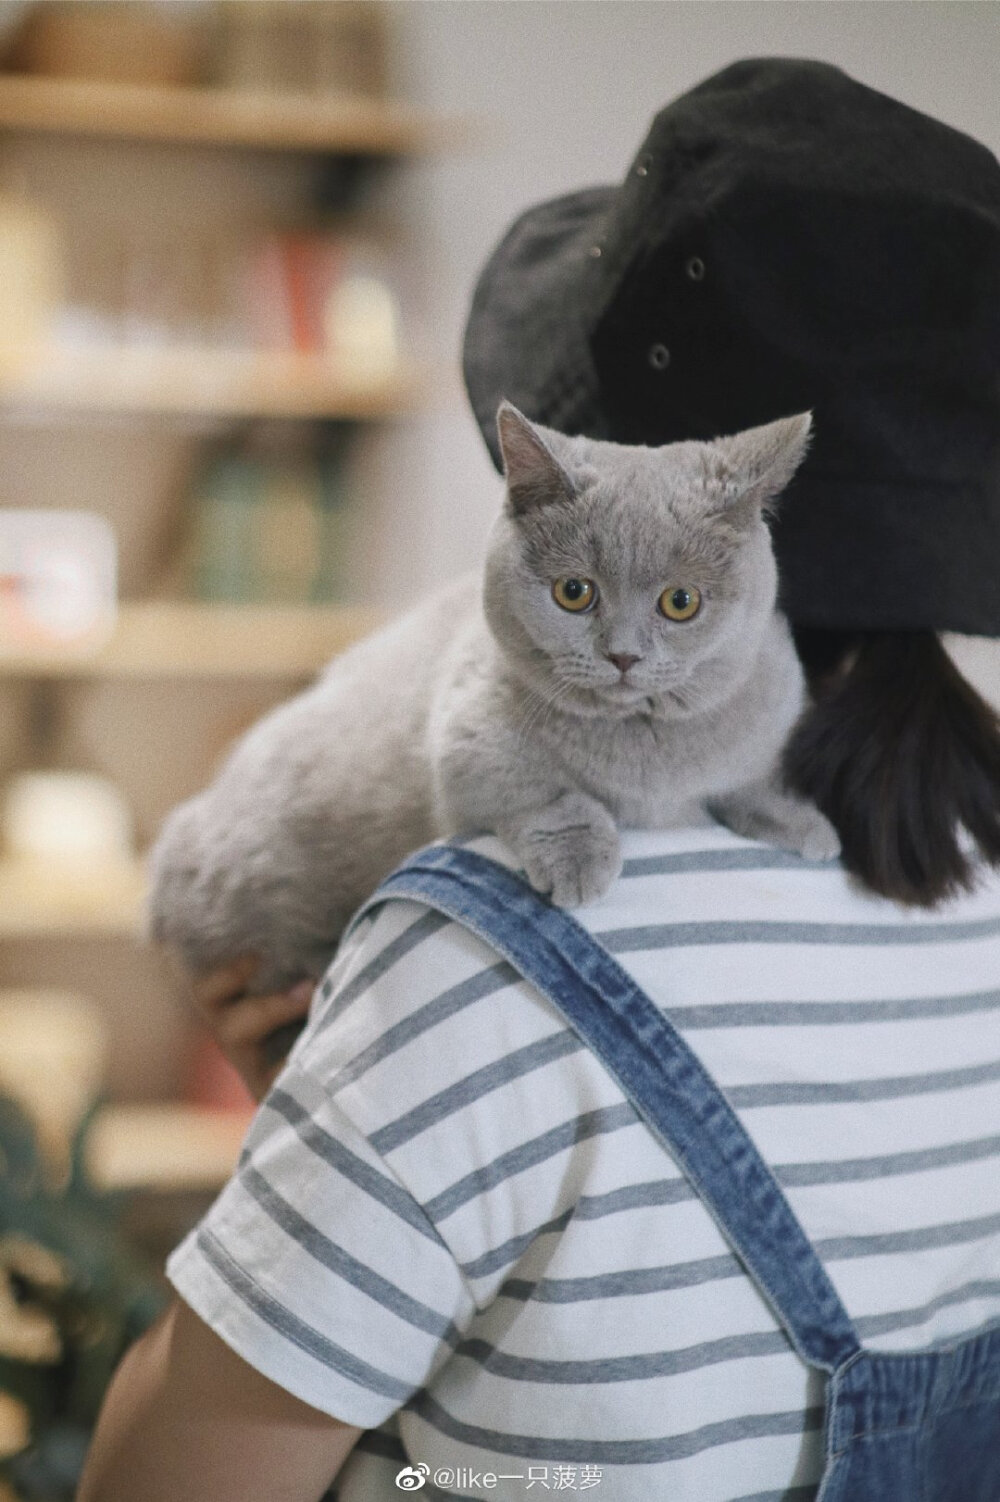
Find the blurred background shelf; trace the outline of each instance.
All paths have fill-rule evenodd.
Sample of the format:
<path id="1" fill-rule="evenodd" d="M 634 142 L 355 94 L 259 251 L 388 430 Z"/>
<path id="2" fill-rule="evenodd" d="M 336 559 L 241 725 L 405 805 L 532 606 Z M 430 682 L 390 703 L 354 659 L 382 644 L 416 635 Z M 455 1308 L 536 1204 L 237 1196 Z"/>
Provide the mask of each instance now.
<path id="1" fill-rule="evenodd" d="M 111 138 L 255 148 L 264 150 L 380 156 L 414 155 L 458 143 L 468 132 L 468 125 L 443 120 L 389 101 L 348 95 L 328 97 L 250 91 L 245 89 L 140 85 L 106 81 L 10 75 L 0 77 L 0 126 L 10 129 Z"/>
<path id="2" fill-rule="evenodd" d="M 27 678 L 82 678 L 301 679 L 311 677 L 334 655 L 372 630 L 379 620 L 377 612 L 363 607 L 329 606 L 228 605 L 178 601 L 121 604 L 113 635 L 94 652 L 5 652 L 0 648 L 0 676 Z"/>
<path id="3" fill-rule="evenodd" d="M 148 852 L 169 809 L 204 786 L 239 735 L 422 588 L 438 539 L 420 495 L 431 473 L 421 425 L 457 406 L 453 340 L 444 345 L 434 311 L 440 272 L 426 228 L 429 154 L 465 149 L 482 134 L 470 122 L 399 102 L 413 81 L 402 9 L 369 0 L 210 0 L 203 3 L 0 3 L 0 219 L 0 1105 L 21 1107 L 38 1135 L 38 1184 L 70 1193 L 75 1147 L 82 1151 L 90 1185 L 110 1193 L 107 1241 L 160 1265 L 233 1171 L 253 1109 L 246 1089 L 197 1019 L 180 967 L 147 938 Z"/>
<path id="4" fill-rule="evenodd" d="M 324 355 L 290 352 L 247 353 L 206 348 L 122 348 L 52 348 L 28 355 L 0 352 L 0 409 L 28 409 L 55 414 L 74 411 L 116 414 L 174 414 L 207 417 L 264 417 L 333 419 L 357 421 L 382 420 L 407 414 L 421 406 L 429 386 L 425 375 L 416 365 L 403 365 L 393 374 L 373 377 L 341 371 Z"/>
<path id="5" fill-rule="evenodd" d="M 78 1127 L 100 1085 L 105 1057 L 112 1035 L 99 1007 L 79 994 L 53 989 L 0 990 L 0 1079 L 4 1090 L 28 1115 L 39 1134 L 47 1174 L 57 1183 L 68 1171 Z M 149 1190 L 160 1194 L 214 1191 L 231 1172 L 254 1107 L 249 1095 L 220 1107 L 187 1102 L 102 1102 L 86 1126 L 85 1163 L 89 1178 L 100 1190 Z"/>
<path id="6" fill-rule="evenodd" d="M 205 1109 L 179 1103 L 134 1103 L 103 1106 L 95 1115 L 87 1143 L 87 1166 L 94 1183 L 103 1190 L 153 1189 L 162 1192 L 215 1190 L 225 1182 L 235 1165 L 250 1117 L 248 1112 Z"/>
<path id="7" fill-rule="evenodd" d="M 103 866 L 89 865 L 76 872 L 71 865 L 9 859 L 0 860 L 0 940 L 25 939 L 56 939 L 95 936 L 138 937 L 142 931 L 146 883 L 145 868 L 139 860 L 117 862 Z"/>

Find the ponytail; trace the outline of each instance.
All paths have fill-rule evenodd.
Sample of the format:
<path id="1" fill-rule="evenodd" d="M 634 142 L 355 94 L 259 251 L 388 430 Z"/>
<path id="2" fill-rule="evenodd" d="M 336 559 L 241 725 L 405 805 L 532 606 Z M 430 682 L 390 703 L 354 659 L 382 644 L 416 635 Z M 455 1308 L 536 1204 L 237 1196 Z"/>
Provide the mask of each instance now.
<path id="1" fill-rule="evenodd" d="M 784 775 L 789 787 L 816 803 L 840 834 L 844 867 L 875 892 L 903 903 L 930 906 L 974 884 L 976 855 L 990 864 L 1000 864 L 1000 718 L 959 673 L 933 631 L 856 634 L 797 630 L 796 643 L 816 698 L 795 727 L 785 752 Z"/>

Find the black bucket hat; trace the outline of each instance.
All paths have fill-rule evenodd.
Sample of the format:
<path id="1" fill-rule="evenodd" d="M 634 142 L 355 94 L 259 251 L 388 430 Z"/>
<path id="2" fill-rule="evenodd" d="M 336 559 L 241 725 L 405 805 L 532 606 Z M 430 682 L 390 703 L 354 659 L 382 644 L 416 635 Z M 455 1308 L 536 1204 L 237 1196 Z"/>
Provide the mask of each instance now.
<path id="1" fill-rule="evenodd" d="M 976 141 L 819 63 L 789 58 L 737 62 L 686 93 L 658 114 L 622 185 L 574 193 L 531 209 L 513 225 L 485 267 L 474 296 L 465 338 L 464 373 L 475 416 L 499 468 L 495 412 L 505 397 L 531 418 L 569 434 L 648 444 L 718 436 L 810 408 L 815 414 L 815 444 L 773 523 L 784 607 L 798 625 L 852 629 L 932 629 L 1000 636 L 1000 164 Z"/>

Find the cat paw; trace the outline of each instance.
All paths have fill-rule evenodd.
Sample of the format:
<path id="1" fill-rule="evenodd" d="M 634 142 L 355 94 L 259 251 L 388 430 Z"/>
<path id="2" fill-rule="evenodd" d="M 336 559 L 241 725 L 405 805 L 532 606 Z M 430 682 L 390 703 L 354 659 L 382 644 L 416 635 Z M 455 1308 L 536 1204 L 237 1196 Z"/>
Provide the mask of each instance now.
<path id="1" fill-rule="evenodd" d="M 532 886 L 559 907 L 573 908 L 584 905 L 602 896 L 621 872 L 622 858 L 617 828 L 604 808 L 582 795 L 559 800 L 530 821 L 524 821 L 509 839 Z"/>
<path id="2" fill-rule="evenodd" d="M 531 885 L 558 906 L 572 908 L 584 905 L 602 896 L 621 872 L 622 861 L 617 832 L 608 833 L 584 827 L 572 827 L 561 830 L 538 833 L 523 849 L 524 868 Z"/>
<path id="3" fill-rule="evenodd" d="M 832 824 L 813 804 L 789 794 L 768 788 L 754 788 L 711 802 L 709 811 L 734 832 L 748 838 L 761 840 L 796 853 L 811 861 L 825 861 L 835 859 L 841 852 L 840 839 Z"/>

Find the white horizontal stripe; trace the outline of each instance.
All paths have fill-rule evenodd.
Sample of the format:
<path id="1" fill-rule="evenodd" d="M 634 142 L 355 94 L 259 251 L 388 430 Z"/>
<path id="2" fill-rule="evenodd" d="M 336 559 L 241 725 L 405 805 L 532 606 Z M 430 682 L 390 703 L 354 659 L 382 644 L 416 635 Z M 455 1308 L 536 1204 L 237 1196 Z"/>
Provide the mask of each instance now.
<path id="1" fill-rule="evenodd" d="M 833 1184 L 789 1188 L 787 1194 L 793 1208 L 814 1239 L 842 1235 L 845 1223 L 844 1206 L 849 1204 L 851 1234 L 878 1234 L 987 1216 L 1000 1212 L 1000 1174 L 996 1160 L 988 1159 L 917 1174 L 857 1181 L 848 1186 Z"/>
<path id="2" fill-rule="evenodd" d="M 626 1356 L 636 1351 L 691 1348 L 704 1341 L 720 1341 L 733 1332 L 778 1333 L 778 1324 L 772 1311 L 748 1278 L 733 1277 L 693 1287 L 589 1301 L 586 1305 L 551 1303 L 533 1305 L 530 1316 L 510 1322 L 510 1307 L 503 1299 L 477 1322 L 477 1333 L 522 1356 L 541 1357 L 557 1352 L 572 1359 Z M 564 1273 L 557 1254 L 542 1268 L 543 1276 L 557 1278 Z M 638 1266 L 638 1248 L 622 1268 Z"/>
<path id="3" fill-rule="evenodd" d="M 852 1103 L 758 1107 L 743 1111 L 742 1118 L 757 1146 L 767 1158 L 810 1161 L 918 1150 L 957 1140 L 972 1139 L 1000 1123 L 1000 1085 L 994 1081 L 932 1096 L 908 1096 L 865 1102 L 862 1109 Z"/>
<path id="4" fill-rule="evenodd" d="M 636 952 L 619 956 L 619 961 L 661 1007 L 736 1001 L 779 1000 L 789 1001 L 876 1000 L 915 995 L 937 995 L 997 986 L 997 942 L 974 942 L 943 944 L 938 952 L 930 945 L 915 948 L 890 946 L 854 947 L 734 944 L 717 948 L 702 946 Z"/>
<path id="5" fill-rule="evenodd" d="M 686 1436 L 706 1425 L 733 1426 L 748 1412 L 778 1414 L 806 1407 L 808 1372 L 793 1354 L 739 1360 L 672 1377 L 622 1384 L 622 1395 L 629 1393 L 628 1412 L 615 1413 L 624 1406 L 613 1390 L 602 1386 L 565 1388 L 530 1382 L 513 1384 L 480 1369 L 460 1356 L 443 1372 L 435 1391 L 439 1401 L 460 1423 L 477 1423 L 477 1415 L 488 1415 L 484 1426 L 502 1431 L 519 1423 L 536 1436 L 554 1438 L 578 1433 L 597 1443 L 660 1441 Z M 752 1408 L 748 1405 L 748 1393 L 753 1393 Z"/>
<path id="6" fill-rule="evenodd" d="M 995 1013 L 880 1023 L 866 1029 L 864 1049 L 859 1049 L 857 1026 L 788 1029 L 762 1027 L 750 1029 L 693 1031 L 686 1040 L 724 1088 L 750 1083 L 788 1080 L 794 1065 L 796 1081 L 803 1079 L 802 1062 L 808 1058 L 814 1062 L 807 1078 L 818 1082 L 869 1080 L 914 1076 L 978 1065 L 987 1060 L 1000 1060 L 1000 1009 Z"/>

